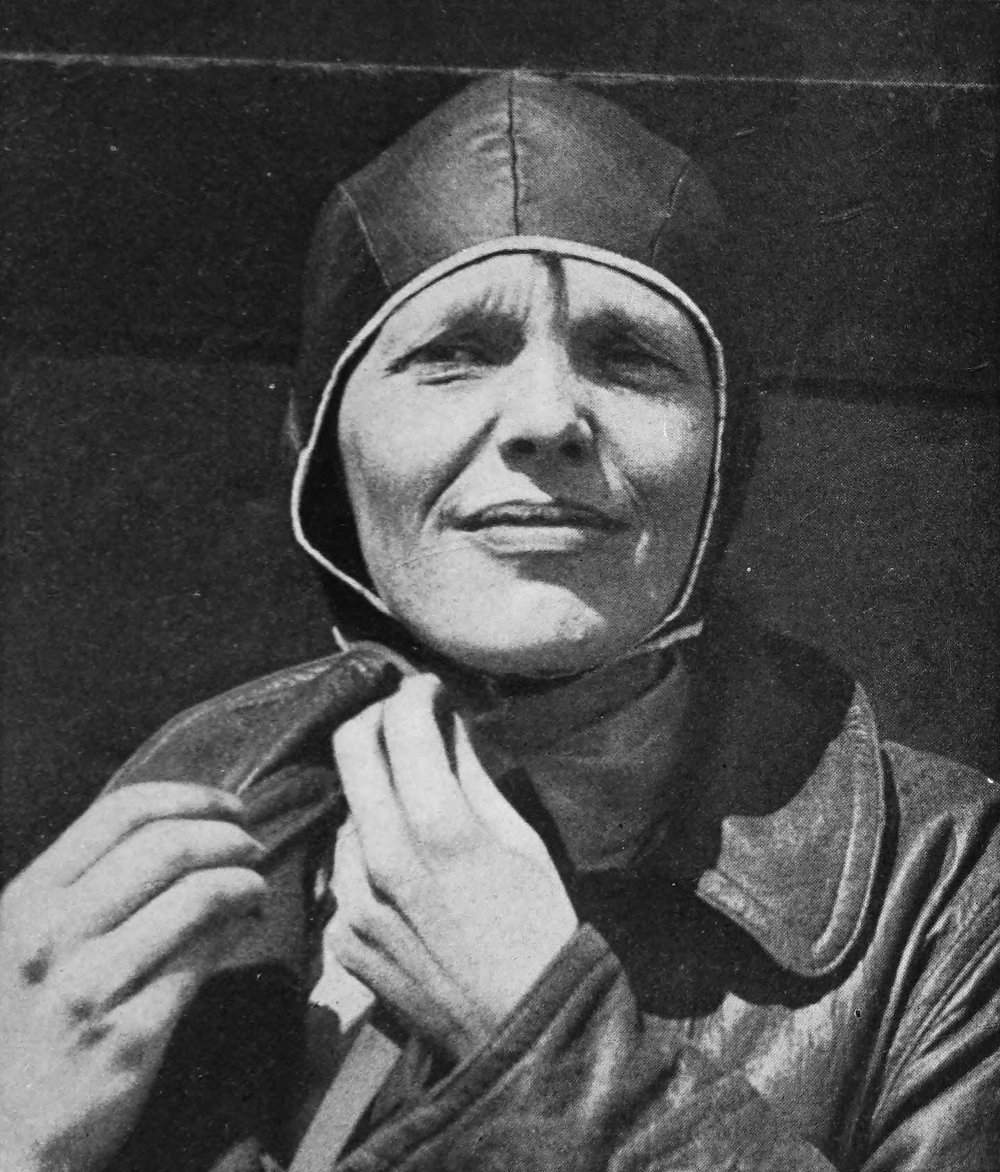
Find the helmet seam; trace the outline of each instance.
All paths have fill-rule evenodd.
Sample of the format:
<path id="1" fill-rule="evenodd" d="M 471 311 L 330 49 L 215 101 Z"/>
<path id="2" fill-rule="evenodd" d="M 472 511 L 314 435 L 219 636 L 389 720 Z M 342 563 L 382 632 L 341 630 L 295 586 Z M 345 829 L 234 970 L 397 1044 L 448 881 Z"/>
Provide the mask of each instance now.
<path id="1" fill-rule="evenodd" d="M 678 175 L 670 193 L 665 213 L 652 238 L 650 246 L 649 257 L 650 264 L 655 268 L 655 260 L 661 239 L 667 226 L 673 218 L 681 196 L 681 191 L 688 179 L 692 164 L 689 159 Z"/>
<path id="2" fill-rule="evenodd" d="M 508 83 L 508 125 L 507 129 L 510 148 L 510 156 L 512 191 L 512 218 L 514 235 L 520 235 L 520 223 L 519 210 L 520 186 L 518 172 L 518 156 L 514 120 L 514 80 L 512 76 Z"/>
<path id="3" fill-rule="evenodd" d="M 673 217 L 677 204 L 679 201 L 680 193 L 690 173 L 692 165 L 690 160 L 687 160 L 684 166 L 678 175 L 670 195 L 665 219 L 669 219 Z"/>
<path id="4" fill-rule="evenodd" d="M 345 184 L 340 184 L 339 189 L 354 216 L 382 282 L 388 290 L 392 288 L 365 220 L 356 202 Z"/>

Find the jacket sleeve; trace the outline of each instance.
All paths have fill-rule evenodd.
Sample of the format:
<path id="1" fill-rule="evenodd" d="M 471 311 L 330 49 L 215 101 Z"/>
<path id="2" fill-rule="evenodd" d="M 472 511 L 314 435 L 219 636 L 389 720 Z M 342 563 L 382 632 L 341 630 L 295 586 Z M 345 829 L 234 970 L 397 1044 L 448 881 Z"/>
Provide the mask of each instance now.
<path id="1" fill-rule="evenodd" d="M 721 1172 L 831 1172 L 833 1167 L 818 1150 L 796 1137 L 740 1073 L 721 1072 L 687 1042 L 679 1025 L 642 1014 L 618 961 L 597 932 L 586 924 L 576 934 L 494 1040 L 432 1089 L 419 1105 L 379 1129 L 339 1165 L 340 1172 L 464 1172 L 471 1168 L 518 1172 Z"/>
<path id="2" fill-rule="evenodd" d="M 940 934 L 948 939 L 908 998 L 909 1007 L 897 1029 L 870 1124 L 862 1172 L 932 1172 L 955 1169 L 964 1172 L 995 1172 L 1000 1165 L 1000 895 L 994 893 L 991 899 L 970 910 L 959 905 L 952 907 Z"/>

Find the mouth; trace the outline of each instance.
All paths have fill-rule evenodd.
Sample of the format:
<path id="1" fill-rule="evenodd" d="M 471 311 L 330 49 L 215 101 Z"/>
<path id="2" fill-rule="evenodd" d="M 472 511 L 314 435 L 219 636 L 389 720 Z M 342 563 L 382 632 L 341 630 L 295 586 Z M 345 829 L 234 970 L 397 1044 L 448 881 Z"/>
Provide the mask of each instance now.
<path id="1" fill-rule="evenodd" d="M 577 502 L 554 500 L 541 502 L 529 501 L 510 501 L 490 505 L 459 518 L 456 522 L 456 528 L 472 532 L 499 527 L 590 529 L 606 533 L 620 532 L 628 526 L 623 520 L 592 506 Z"/>

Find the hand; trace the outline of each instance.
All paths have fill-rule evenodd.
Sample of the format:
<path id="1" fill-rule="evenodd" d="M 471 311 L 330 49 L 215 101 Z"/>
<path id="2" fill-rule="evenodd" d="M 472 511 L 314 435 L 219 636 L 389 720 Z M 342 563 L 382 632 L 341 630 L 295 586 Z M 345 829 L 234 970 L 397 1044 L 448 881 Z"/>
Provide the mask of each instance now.
<path id="1" fill-rule="evenodd" d="M 202 786 L 149 782 L 120 790 L 99 800 L 2 893 L 0 907 L 0 1168 L 86 1172 L 101 1168 L 121 1145 L 135 1122 L 162 1059 L 172 1028 L 204 979 L 217 969 L 259 909 L 266 884 L 251 868 L 261 855 L 260 845 L 238 825 L 242 808 L 238 798 Z"/>
<path id="2" fill-rule="evenodd" d="M 433 710 L 441 684 L 431 675 L 407 679 L 395 696 L 368 709 L 336 731 L 333 745 L 350 812 L 335 845 L 333 886 L 338 909 L 326 932 L 336 959 L 414 1029 L 454 1058 L 461 1058 L 485 1040 L 520 1001 L 577 928 L 577 918 L 557 872 L 541 840 L 504 799 L 478 761 L 463 722 L 453 713 L 454 763 L 450 758 Z"/>

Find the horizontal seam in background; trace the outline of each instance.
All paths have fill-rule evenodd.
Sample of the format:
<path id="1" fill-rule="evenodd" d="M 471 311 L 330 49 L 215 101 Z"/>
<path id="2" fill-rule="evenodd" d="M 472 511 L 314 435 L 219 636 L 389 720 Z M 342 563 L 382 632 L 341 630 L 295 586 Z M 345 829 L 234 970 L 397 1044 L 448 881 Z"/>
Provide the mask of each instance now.
<path id="1" fill-rule="evenodd" d="M 112 68 L 135 68 L 189 70 L 208 67 L 238 69 L 264 68 L 322 74 L 342 73 L 447 75 L 470 78 L 525 71 L 503 67 L 490 67 L 326 61 L 297 59 L 157 54 L 104 54 L 93 52 L 7 51 L 0 51 L 0 63 L 19 64 L 45 64 L 61 67 L 91 65 Z M 857 78 L 781 75 L 643 72 L 624 70 L 591 70 L 540 66 L 530 72 L 535 75 L 573 78 L 584 83 L 625 84 L 642 82 L 712 84 L 782 85 L 812 87 L 949 90 L 992 93 L 1000 90 L 1000 84 L 992 82 L 875 78 Z"/>

